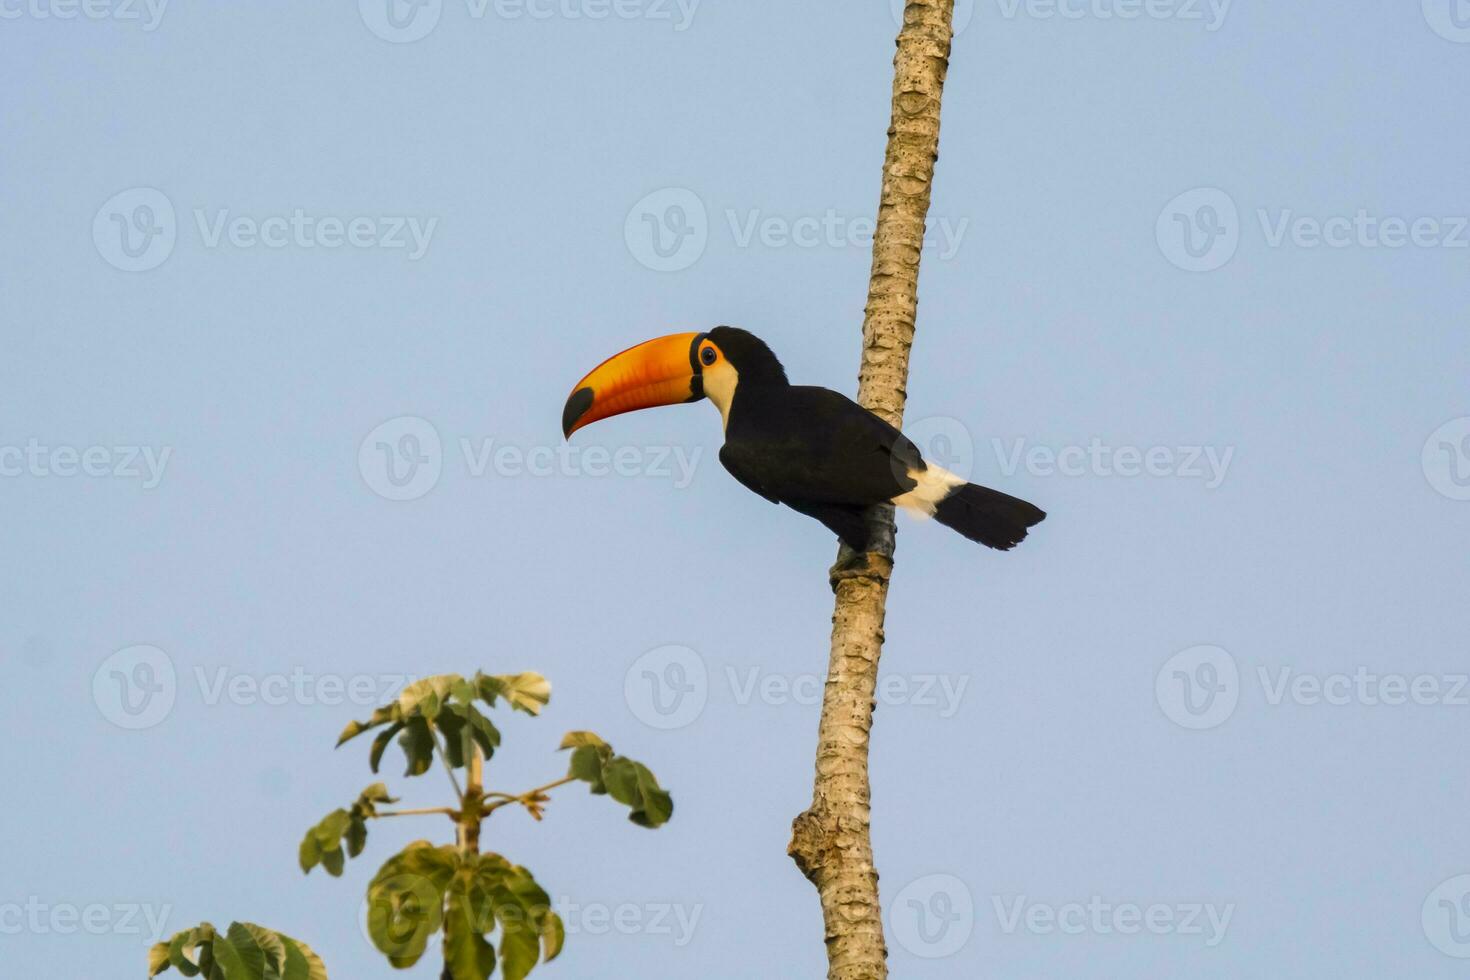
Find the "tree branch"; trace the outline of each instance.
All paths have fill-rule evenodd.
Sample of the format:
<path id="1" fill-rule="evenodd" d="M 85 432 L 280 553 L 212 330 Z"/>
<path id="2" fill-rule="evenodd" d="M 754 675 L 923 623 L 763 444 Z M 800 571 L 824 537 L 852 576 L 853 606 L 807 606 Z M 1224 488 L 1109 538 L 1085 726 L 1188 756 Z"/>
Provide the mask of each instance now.
<path id="1" fill-rule="evenodd" d="M 823 695 L 812 806 L 794 820 L 789 854 L 818 890 L 823 911 L 830 980 L 881 980 L 887 975 L 881 911 L 870 834 L 869 741 L 896 531 L 892 505 L 881 505 L 869 511 L 871 552 L 861 556 L 842 546 L 829 576 L 835 595 L 828 678 Z M 909 0 L 897 42 L 891 117 L 864 325 L 858 402 L 895 426 L 901 425 L 906 400 L 909 354 L 915 330 L 919 266 L 938 146 L 941 97 L 950 52 L 954 0 Z"/>
<path id="2" fill-rule="evenodd" d="M 485 795 L 496 798 L 496 802 L 483 806 L 482 815 L 487 816 L 495 810 L 507 805 L 518 803 L 526 806 L 533 818 L 539 821 L 545 804 L 550 799 L 545 795 L 551 790 L 575 781 L 576 777 L 569 775 L 558 780 L 517 795 L 496 792 Z"/>
<path id="3" fill-rule="evenodd" d="M 455 809 L 447 807 L 435 807 L 433 808 L 405 809 L 394 811 L 381 811 L 372 815 L 373 818 L 379 818 L 426 815 L 443 814 L 457 820 L 458 813 Z"/>

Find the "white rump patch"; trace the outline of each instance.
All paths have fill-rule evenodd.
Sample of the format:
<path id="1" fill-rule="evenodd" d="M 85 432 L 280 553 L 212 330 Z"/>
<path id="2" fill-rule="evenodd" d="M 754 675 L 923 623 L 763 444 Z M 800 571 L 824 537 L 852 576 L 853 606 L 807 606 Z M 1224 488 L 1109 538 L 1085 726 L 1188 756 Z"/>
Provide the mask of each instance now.
<path id="1" fill-rule="evenodd" d="M 906 475 L 918 484 L 915 488 L 892 499 L 893 504 L 920 518 L 933 517 L 938 505 L 956 488 L 964 485 L 969 481 L 937 466 L 931 465 L 925 471 L 909 470 Z"/>

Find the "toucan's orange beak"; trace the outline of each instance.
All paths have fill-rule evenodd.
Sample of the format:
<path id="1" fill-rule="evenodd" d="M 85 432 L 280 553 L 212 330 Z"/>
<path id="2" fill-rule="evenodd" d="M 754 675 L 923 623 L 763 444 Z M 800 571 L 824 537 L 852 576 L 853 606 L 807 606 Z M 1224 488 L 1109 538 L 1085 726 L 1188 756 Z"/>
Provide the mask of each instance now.
<path id="1" fill-rule="evenodd" d="M 563 430 L 566 437 L 592 422 L 639 409 L 695 401 L 704 397 L 697 353 L 702 333 L 682 333 L 649 340 L 609 358 L 583 378 L 575 387 L 564 408 Z"/>

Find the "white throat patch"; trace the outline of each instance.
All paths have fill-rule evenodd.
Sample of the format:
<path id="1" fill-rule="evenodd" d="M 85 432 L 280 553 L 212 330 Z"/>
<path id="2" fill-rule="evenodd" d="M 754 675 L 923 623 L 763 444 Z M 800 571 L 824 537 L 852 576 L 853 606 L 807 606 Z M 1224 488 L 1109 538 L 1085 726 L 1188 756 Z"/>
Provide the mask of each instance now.
<path id="1" fill-rule="evenodd" d="M 715 365 L 704 367 L 702 371 L 703 390 L 708 398 L 713 402 L 720 412 L 722 419 L 722 429 L 727 428 L 730 409 L 738 382 L 738 372 L 726 359 L 721 358 Z"/>

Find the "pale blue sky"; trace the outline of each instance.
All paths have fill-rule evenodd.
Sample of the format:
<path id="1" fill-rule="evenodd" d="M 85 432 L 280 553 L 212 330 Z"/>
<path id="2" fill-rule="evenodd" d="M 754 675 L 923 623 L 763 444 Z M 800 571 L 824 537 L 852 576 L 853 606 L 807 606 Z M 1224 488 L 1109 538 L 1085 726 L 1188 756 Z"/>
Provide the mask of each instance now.
<path id="1" fill-rule="evenodd" d="M 561 774 L 560 733 L 590 727 L 653 768 L 677 799 L 674 821 L 655 833 L 632 826 L 614 804 L 563 790 L 541 823 L 498 813 L 484 839 L 570 904 L 568 949 L 545 977 L 821 976 L 824 966 L 816 897 L 785 856 L 790 820 L 808 802 L 834 543 L 821 526 L 751 496 L 718 467 L 718 416 L 702 405 L 600 422 L 562 450 L 559 411 L 572 384 L 607 354 L 657 334 L 735 323 L 765 337 L 797 380 L 853 392 L 896 27 L 888 1 L 456 0 L 344 3 L 182 4 L 0 0 L 0 673 L 10 697 L 0 896 L 0 973 L 89 979 L 141 977 L 150 928 L 252 919 L 312 941 L 338 980 L 394 975 L 356 925 L 364 884 L 397 844 L 447 827 L 380 826 L 342 881 L 296 870 L 301 831 L 367 784 L 366 746 L 331 749 L 340 727 L 398 679 L 445 671 L 543 671 L 557 692 L 543 719 L 510 718 L 491 780 L 516 790 Z M 1029 542 L 1002 556 L 934 526 L 902 525 L 873 755 L 875 838 L 895 977 L 1461 977 L 1470 948 L 1467 726 L 1466 532 L 1470 532 L 1470 198 L 1466 192 L 1470 4 L 1455 0 L 1374 4 L 980 0 L 954 46 L 910 390 L 910 423 L 930 452 L 1050 511 Z M 442 778 L 402 779 L 390 754 L 389 782 L 417 804 L 440 800 Z"/>

